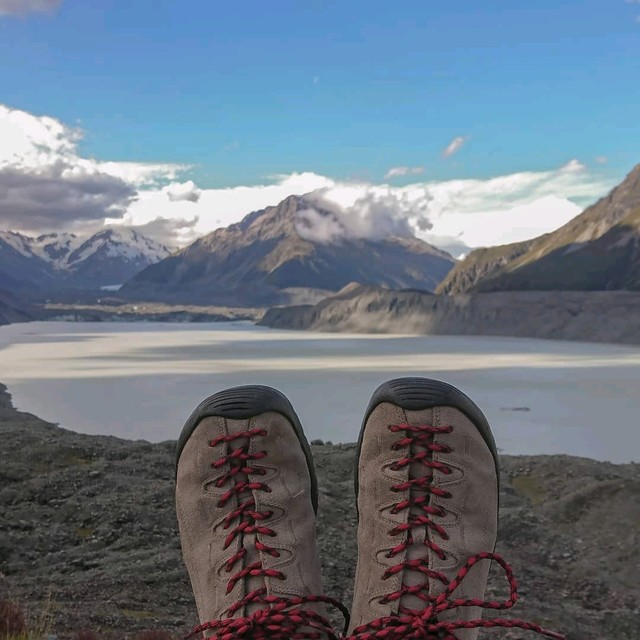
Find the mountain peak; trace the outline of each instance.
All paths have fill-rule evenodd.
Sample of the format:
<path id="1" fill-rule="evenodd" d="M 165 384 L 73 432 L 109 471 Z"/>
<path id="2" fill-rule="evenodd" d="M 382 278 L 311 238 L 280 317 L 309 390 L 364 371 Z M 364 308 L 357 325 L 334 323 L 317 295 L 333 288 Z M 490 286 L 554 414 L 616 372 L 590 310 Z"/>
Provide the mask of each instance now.
<path id="1" fill-rule="evenodd" d="M 336 205 L 326 204 L 309 195 L 288 197 L 278 204 L 248 214 L 242 221 L 217 230 L 139 274 L 123 287 L 122 292 L 134 296 L 167 300 L 194 301 L 234 305 L 263 305 L 289 301 L 289 291 L 298 290 L 321 292 L 323 296 L 339 290 L 350 282 L 405 288 L 434 289 L 454 263 L 453 257 L 416 238 L 400 240 L 394 236 L 375 239 L 353 236 L 348 233 Z"/>
<path id="2" fill-rule="evenodd" d="M 170 249 L 146 237 L 135 229 L 121 227 L 117 228 L 106 228 L 87 238 L 70 233 L 45 233 L 33 238 L 16 232 L 0 232 L 0 267 L 14 279 L 41 286 L 43 281 L 73 286 L 96 288 L 105 285 L 120 284 L 147 266 L 169 255 Z"/>

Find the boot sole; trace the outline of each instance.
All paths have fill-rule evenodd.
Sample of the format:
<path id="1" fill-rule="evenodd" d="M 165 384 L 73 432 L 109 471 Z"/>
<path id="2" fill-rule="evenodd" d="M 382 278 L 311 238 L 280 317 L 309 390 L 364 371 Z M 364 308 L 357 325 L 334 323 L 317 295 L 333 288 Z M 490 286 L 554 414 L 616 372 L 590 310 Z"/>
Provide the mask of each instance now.
<path id="1" fill-rule="evenodd" d="M 202 419 L 209 417 L 219 417 L 240 420 L 245 420 L 256 417 L 267 412 L 277 412 L 284 416 L 292 426 L 303 451 L 309 472 L 311 488 L 311 498 L 314 511 L 317 515 L 318 497 L 317 479 L 310 448 L 299 419 L 287 397 L 277 390 L 267 386 L 254 385 L 236 387 L 219 392 L 207 398 L 198 405 L 186 422 L 178 439 L 176 458 L 176 475 L 180 456 L 187 441 Z"/>
<path id="2" fill-rule="evenodd" d="M 494 460 L 499 491 L 499 464 L 496 444 L 488 422 L 482 411 L 472 400 L 456 387 L 444 382 L 427 378 L 407 377 L 388 381 L 379 386 L 374 393 L 367 408 L 360 432 L 356 452 L 356 459 L 354 476 L 355 480 L 356 508 L 359 517 L 357 506 L 357 500 L 359 488 L 359 459 L 366 426 L 370 416 L 377 406 L 383 403 L 389 403 L 410 411 L 419 411 L 444 406 L 456 408 L 464 414 L 476 427 L 490 450 Z"/>

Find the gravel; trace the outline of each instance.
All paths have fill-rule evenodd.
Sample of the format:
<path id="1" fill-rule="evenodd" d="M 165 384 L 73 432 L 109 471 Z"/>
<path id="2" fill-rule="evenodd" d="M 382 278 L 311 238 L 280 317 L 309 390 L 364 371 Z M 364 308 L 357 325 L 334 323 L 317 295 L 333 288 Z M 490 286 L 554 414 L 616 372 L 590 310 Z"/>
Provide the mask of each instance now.
<path id="1" fill-rule="evenodd" d="M 63 639 L 76 630 L 89 627 L 105 638 L 130 637 L 139 630 L 163 628 L 180 637 L 197 621 L 193 597 L 182 561 L 173 501 L 174 441 L 159 443 L 77 434 L 14 409 L 5 386 L 0 387 L 0 596 L 21 601 L 31 619 L 50 613 L 53 633 Z M 500 539 L 497 549 L 513 566 L 520 588 L 521 599 L 513 615 L 565 632 L 569 640 L 638 640 L 640 633 L 640 464 L 619 465 L 566 456 L 502 456 Z M 354 444 L 316 444 L 312 448 L 321 488 L 318 527 L 326 593 L 350 605 L 356 555 L 353 483 Z M 490 574 L 489 598 L 505 598 L 506 582 L 494 567 Z M 494 635 L 512 640 L 537 636 L 511 629 Z"/>

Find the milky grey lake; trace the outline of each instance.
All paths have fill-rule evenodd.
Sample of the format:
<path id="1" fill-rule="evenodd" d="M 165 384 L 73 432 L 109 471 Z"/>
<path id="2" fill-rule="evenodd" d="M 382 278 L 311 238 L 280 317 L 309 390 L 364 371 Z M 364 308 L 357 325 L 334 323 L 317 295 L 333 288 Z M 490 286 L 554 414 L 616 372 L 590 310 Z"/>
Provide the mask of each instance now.
<path id="1" fill-rule="evenodd" d="M 617 462 L 640 461 L 640 348 L 600 344 L 488 337 L 329 334 L 269 330 L 245 322 L 196 324 L 37 322 L 0 327 L 0 381 L 8 386 L 17 407 L 78 432 L 159 441 L 176 438 L 188 414 L 203 398 L 226 387 L 245 384 L 266 384 L 282 390 L 292 401 L 310 438 L 353 443 L 357 438 L 363 413 L 373 389 L 388 378 L 415 375 L 437 378 L 458 386 L 482 408 L 491 423 L 500 450 L 513 454 L 570 454 Z"/>

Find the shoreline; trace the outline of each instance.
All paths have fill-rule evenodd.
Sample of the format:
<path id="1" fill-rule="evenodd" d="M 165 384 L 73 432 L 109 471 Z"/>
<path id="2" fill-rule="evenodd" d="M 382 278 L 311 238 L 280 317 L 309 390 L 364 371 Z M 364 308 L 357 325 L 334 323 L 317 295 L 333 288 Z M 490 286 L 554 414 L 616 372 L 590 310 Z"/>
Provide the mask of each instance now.
<path id="1" fill-rule="evenodd" d="M 402 330 L 414 335 L 463 335 L 555 339 L 570 341 L 583 341 L 588 336 L 588 342 L 640 346 L 640 291 L 521 291 L 444 295 L 409 290 L 401 291 L 361 285 L 330 297 L 317 304 L 269 308 L 257 325 L 283 329 L 333 332 L 392 333 Z"/>
<path id="2" fill-rule="evenodd" d="M 0 546 L 0 598 L 10 592 L 34 616 L 45 608 L 49 591 L 53 610 L 52 633 L 65 640 L 80 628 L 90 628 L 104 638 L 126 638 L 143 629 L 163 628 L 180 637 L 198 620 L 181 554 L 173 503 L 175 440 L 156 443 L 74 433 L 13 408 L 8 390 L 0 384 L 0 477 L 0 528 L 7 532 Z M 619 465 L 568 456 L 501 456 L 501 506 L 498 551 L 513 565 L 523 598 L 513 615 L 564 631 L 572 639 L 596 636 L 605 640 L 633 640 L 640 622 L 640 589 L 633 560 L 640 552 L 640 536 L 635 525 L 640 517 L 640 464 L 634 463 Z M 318 527 L 325 591 L 349 605 L 355 564 L 355 506 L 352 491 L 355 444 L 311 446 L 321 488 Z M 492 572 L 487 596 L 501 599 L 506 595 L 501 576 Z M 562 584 L 562 598 L 550 597 Z"/>

